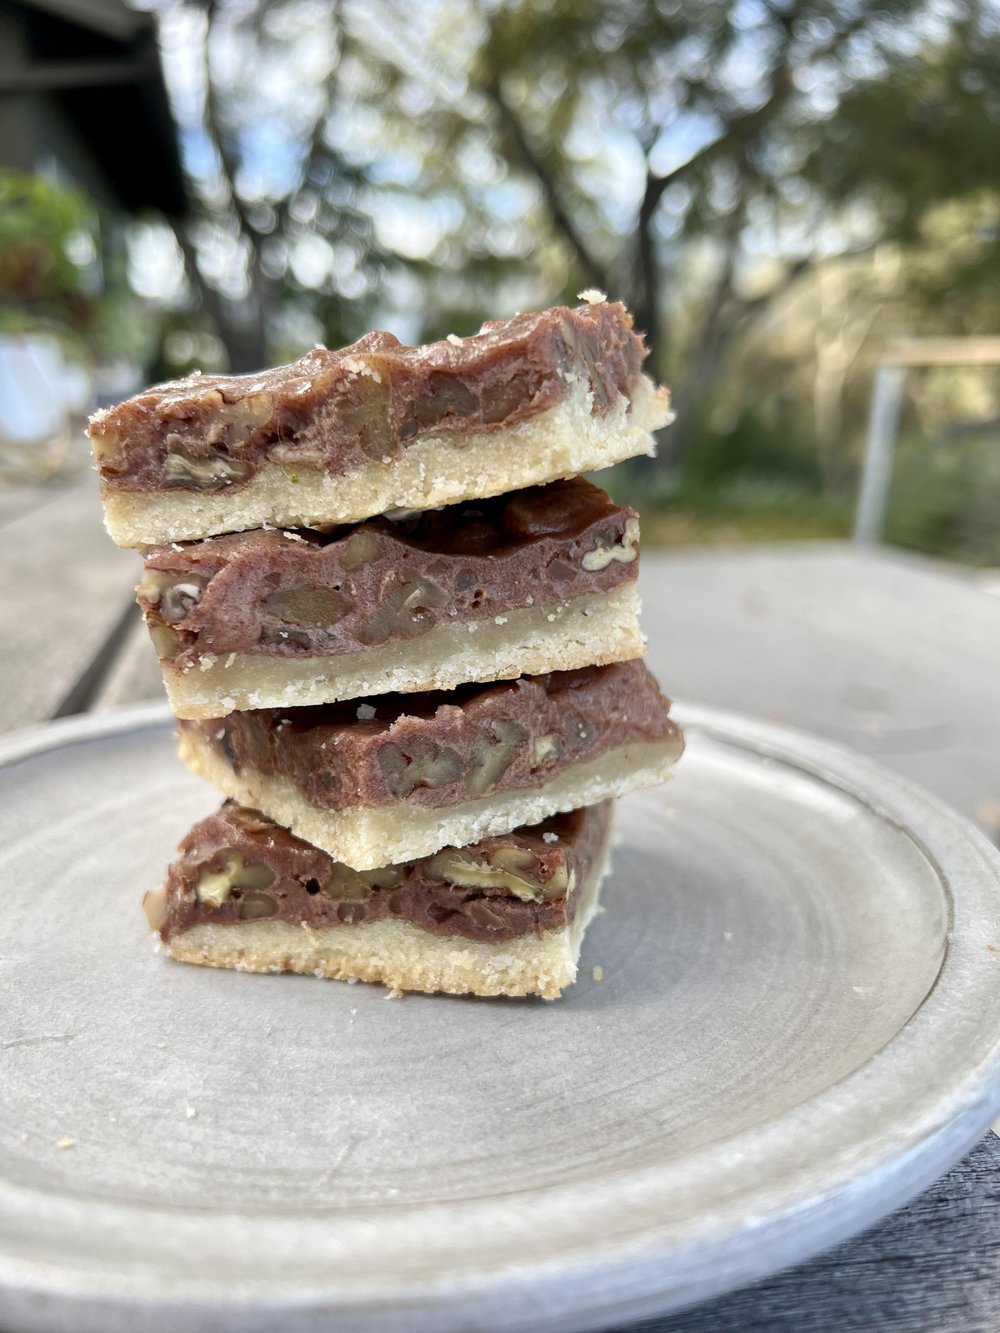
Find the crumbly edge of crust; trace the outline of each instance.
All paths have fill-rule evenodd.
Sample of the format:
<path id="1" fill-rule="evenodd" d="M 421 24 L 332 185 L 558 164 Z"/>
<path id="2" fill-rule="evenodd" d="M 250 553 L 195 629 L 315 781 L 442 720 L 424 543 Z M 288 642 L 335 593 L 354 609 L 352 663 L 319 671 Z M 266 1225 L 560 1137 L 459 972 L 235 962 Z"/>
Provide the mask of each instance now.
<path id="1" fill-rule="evenodd" d="M 333 811 L 310 804 L 291 780 L 282 776 L 269 776 L 244 768 L 238 775 L 202 735 L 185 733 L 180 736 L 179 755 L 189 768 L 231 799 L 257 809 L 308 842 L 356 870 L 365 870 L 430 855 L 446 846 L 463 846 L 542 821 L 555 813 L 566 812 L 667 781 L 684 747 L 679 737 L 627 744 L 575 765 L 539 786 L 510 790 L 447 807 L 430 807 L 403 800 L 380 806 L 355 806 Z"/>
<path id="2" fill-rule="evenodd" d="M 393 989 L 458 994 L 558 997 L 575 979 L 582 937 L 597 909 L 600 884 L 607 869 L 610 838 L 597 857 L 570 927 L 499 942 L 436 935 L 408 922 L 382 919 L 371 923 L 313 929 L 284 922 L 258 921 L 226 926 L 206 923 L 174 936 L 165 947 L 172 957 L 183 962 L 259 973 L 292 972 L 339 980 L 381 983 Z"/>
<path id="3" fill-rule="evenodd" d="M 617 405 L 605 416 L 594 416 L 590 411 L 591 395 L 582 379 L 558 405 L 500 431 L 425 437 L 406 447 L 392 463 L 367 462 L 345 474 L 332 476 L 301 466 L 266 463 L 246 485 L 232 491 L 207 492 L 168 490 L 141 492 L 102 487 L 106 529 L 119 546 L 136 548 L 273 525 L 280 527 L 328 527 L 357 521 L 397 508 L 427 509 L 471 499 L 485 498 L 611 466 L 631 456 L 654 451 L 653 432 L 671 421 L 668 394 L 643 375 L 632 400 L 620 395 Z"/>
<path id="4" fill-rule="evenodd" d="M 569 601 L 512 610 L 504 616 L 482 620 L 439 624 L 418 639 L 333 656 L 279 657 L 245 652 L 209 659 L 185 673 L 161 661 L 168 698 L 176 716 L 187 719 L 217 718 L 239 710 L 304 706 L 386 693 L 452 689 L 466 682 L 485 682 L 632 659 L 644 655 L 645 643 L 638 624 L 639 598 L 635 582 L 629 582 L 606 593 L 590 594 Z"/>

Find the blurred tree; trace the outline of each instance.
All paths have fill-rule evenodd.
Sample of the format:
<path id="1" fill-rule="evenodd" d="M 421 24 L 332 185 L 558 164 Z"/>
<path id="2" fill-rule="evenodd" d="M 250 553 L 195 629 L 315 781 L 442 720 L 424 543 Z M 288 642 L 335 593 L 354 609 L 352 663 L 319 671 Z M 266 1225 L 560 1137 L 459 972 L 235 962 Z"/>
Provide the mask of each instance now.
<path id="1" fill-rule="evenodd" d="M 660 457 L 675 464 L 726 390 L 736 347 L 752 345 L 755 329 L 789 346 L 788 390 L 796 394 L 829 489 L 845 476 L 843 413 L 871 342 L 898 320 L 919 325 L 922 311 L 938 331 L 990 322 L 984 285 L 998 275 L 1000 11 L 995 0 L 702 0 L 426 0 L 409 6 L 378 0 L 160 0 L 161 37 L 198 219 L 177 235 L 192 285 L 219 330 L 234 370 L 298 352 L 311 340 L 344 341 L 379 321 L 412 338 L 471 331 L 485 317 L 565 298 L 592 284 L 629 300 L 652 348 L 654 368 L 674 385 L 679 421 L 666 435 Z M 928 240 L 950 207 L 980 219 L 952 267 Z M 764 390 L 760 380 L 743 375 L 733 419 Z"/>
<path id="2" fill-rule="evenodd" d="M 111 224 L 80 192 L 48 178 L 0 169 L 0 332 L 48 331 L 78 355 L 86 349 L 89 360 L 107 360 L 126 352 L 146 351 L 155 339 L 155 324 L 131 290 L 122 264 L 122 246 L 108 240 Z"/>
<path id="3" fill-rule="evenodd" d="M 205 3 L 167 0 L 160 8 L 161 37 L 195 215 L 191 224 L 173 223 L 189 281 L 222 337 L 231 370 L 248 370 L 264 364 L 282 344 L 320 336 L 349 336 L 352 322 L 331 297 L 341 294 L 349 305 L 351 283 L 336 280 L 353 277 L 356 297 L 380 266 L 370 220 L 354 202 L 362 180 L 326 132 L 349 60 L 350 39 L 337 2 L 319 5 L 301 0 L 272 5 L 231 0 L 209 0 Z M 286 336 L 286 326 L 300 314 L 298 335 Z"/>
<path id="4" fill-rule="evenodd" d="M 90 322 L 94 313 L 97 282 L 95 270 L 97 226 L 96 212 L 80 194 L 42 178 L 0 169 L 0 302 L 4 327 L 50 321 L 78 330 Z"/>
<path id="5" fill-rule="evenodd" d="M 494 108 L 499 143 L 508 160 L 536 178 L 550 225 L 572 260 L 576 278 L 614 290 L 630 301 L 653 349 L 653 362 L 674 383 L 679 422 L 666 434 L 666 460 L 677 459 L 735 339 L 796 282 L 835 256 L 851 256 L 889 238 L 914 239 L 924 210 L 987 185 L 1000 186 L 997 100 L 1000 95 L 1000 28 L 995 4 L 944 5 L 913 0 L 714 0 L 688 7 L 665 0 L 517 0 L 485 7 L 485 32 L 473 73 Z M 841 376 L 871 318 L 862 310 L 859 327 L 821 343 L 816 403 L 820 438 L 829 440 L 837 424 L 827 385 Z"/>

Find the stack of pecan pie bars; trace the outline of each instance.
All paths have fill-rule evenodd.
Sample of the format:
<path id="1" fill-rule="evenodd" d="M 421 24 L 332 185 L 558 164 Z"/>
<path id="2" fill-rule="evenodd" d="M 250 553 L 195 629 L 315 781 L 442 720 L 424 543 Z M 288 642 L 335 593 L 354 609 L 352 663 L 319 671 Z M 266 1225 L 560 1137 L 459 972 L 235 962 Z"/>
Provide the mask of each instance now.
<path id="1" fill-rule="evenodd" d="M 478 335 L 411 348 L 378 331 L 339 352 L 317 348 L 293 365 L 239 378 L 198 375 L 157 387 L 97 415 L 90 425 L 109 533 L 119 545 L 143 550 L 145 565 L 138 592 L 178 722 L 181 759 L 223 793 L 225 804 L 187 833 L 162 887 L 146 895 L 147 914 L 173 958 L 252 971 L 293 971 L 416 990 L 555 997 L 575 978 L 582 934 L 594 912 L 607 863 L 614 797 L 664 780 L 682 750 L 682 737 L 648 668 L 637 618 L 638 521 L 580 474 L 650 450 L 653 432 L 668 421 L 667 395 L 642 374 L 643 346 L 624 307 L 587 292 L 584 303 L 490 323 Z"/>

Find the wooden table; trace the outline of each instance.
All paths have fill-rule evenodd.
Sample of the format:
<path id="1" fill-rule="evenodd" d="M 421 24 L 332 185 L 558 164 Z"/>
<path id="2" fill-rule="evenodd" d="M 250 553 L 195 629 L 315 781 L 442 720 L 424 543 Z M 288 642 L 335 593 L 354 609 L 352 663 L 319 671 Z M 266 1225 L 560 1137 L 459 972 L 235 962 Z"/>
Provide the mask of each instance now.
<path id="1" fill-rule="evenodd" d="M 802 726 L 870 754 L 937 793 L 1000 839 L 1000 599 L 976 576 L 912 556 L 832 544 L 644 555 L 642 581 L 651 664 L 670 693 Z M 0 558 L 4 633 L 0 645 L 0 731 L 162 694 L 158 669 L 131 599 L 140 568 L 137 555 L 116 550 L 101 530 L 95 478 L 88 472 L 66 483 L 0 494 Z M 823 1333 L 833 1329 L 971 1333 L 1000 1326 L 1000 1147 L 992 1134 L 939 1184 L 879 1227 L 804 1266 L 683 1314 L 640 1326 L 665 1333 Z"/>

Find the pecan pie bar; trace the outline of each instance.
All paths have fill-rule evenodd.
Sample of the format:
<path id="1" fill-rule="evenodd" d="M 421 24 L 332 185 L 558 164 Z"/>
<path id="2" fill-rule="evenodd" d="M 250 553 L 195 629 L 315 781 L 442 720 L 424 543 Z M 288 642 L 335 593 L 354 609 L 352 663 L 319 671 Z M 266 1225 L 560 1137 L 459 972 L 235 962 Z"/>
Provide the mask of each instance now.
<path id="1" fill-rule="evenodd" d="M 642 373 L 645 350 L 622 304 L 603 301 L 574 309 L 556 308 L 484 325 L 480 334 L 416 347 L 404 346 L 391 334 L 375 332 L 339 352 L 317 348 L 293 364 L 244 376 L 195 375 L 150 389 L 93 417 L 89 430 L 101 478 L 106 525 L 118 545 L 139 547 L 265 526 L 328 528 L 399 508 L 429 508 L 580 474 L 653 449 L 652 433 L 670 420 L 667 395 Z"/>
<path id="2" fill-rule="evenodd" d="M 194 827 L 182 843 L 163 887 L 145 896 L 146 915 L 174 958 L 191 963 L 257 972 L 290 971 L 347 980 L 381 982 L 396 989 L 489 995 L 538 995 L 552 1000 L 575 979 L 582 934 L 596 909 L 599 884 L 606 866 L 613 802 L 603 802 L 512 833 L 367 872 L 349 869 L 253 810 L 230 803 Z"/>
<path id="3" fill-rule="evenodd" d="M 149 552 L 137 594 L 158 651 L 171 704 L 179 718 L 216 718 L 241 709 L 302 706 L 394 692 L 450 689 L 465 682 L 494 680 L 635 658 L 644 652 L 637 619 L 638 521 L 634 510 L 615 505 L 600 489 L 579 478 L 482 501 L 472 501 L 395 520 L 383 516 L 331 534 L 261 530 L 154 548 Z"/>
<path id="4" fill-rule="evenodd" d="M 234 713 L 223 719 L 179 722 L 180 757 L 226 796 L 257 809 L 345 864 L 363 870 L 434 853 L 445 845 L 458 846 L 665 780 L 682 751 L 683 738 L 651 673 L 641 661 L 422 694 L 377 696 L 366 702 Z"/>

